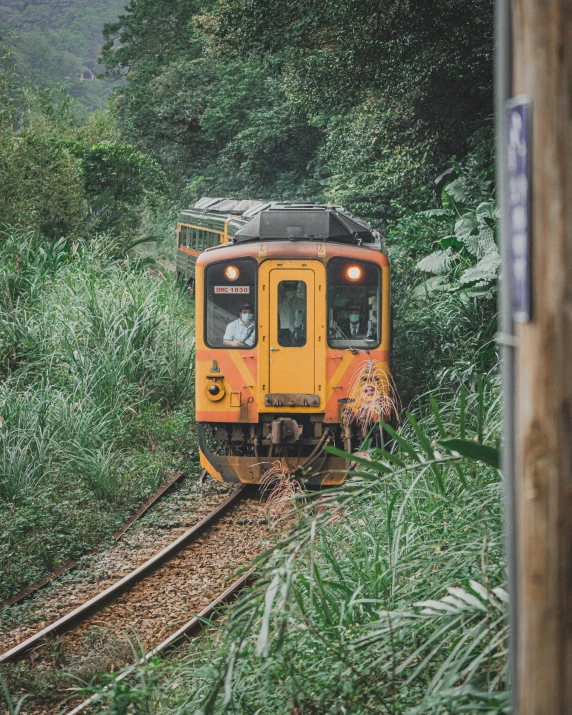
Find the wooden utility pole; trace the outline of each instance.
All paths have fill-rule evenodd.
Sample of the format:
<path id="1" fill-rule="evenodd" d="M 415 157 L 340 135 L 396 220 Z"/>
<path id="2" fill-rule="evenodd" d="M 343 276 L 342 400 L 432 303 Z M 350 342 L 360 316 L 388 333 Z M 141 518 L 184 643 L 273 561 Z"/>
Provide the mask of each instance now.
<path id="1" fill-rule="evenodd" d="M 515 324 L 516 352 L 514 387 L 514 463 L 517 529 L 516 546 L 516 577 L 518 602 L 516 655 L 518 690 L 516 703 L 518 715 L 572 715 L 572 0 L 512 0 L 512 95 L 527 94 L 531 101 L 530 289 L 531 307 L 530 319 Z"/>

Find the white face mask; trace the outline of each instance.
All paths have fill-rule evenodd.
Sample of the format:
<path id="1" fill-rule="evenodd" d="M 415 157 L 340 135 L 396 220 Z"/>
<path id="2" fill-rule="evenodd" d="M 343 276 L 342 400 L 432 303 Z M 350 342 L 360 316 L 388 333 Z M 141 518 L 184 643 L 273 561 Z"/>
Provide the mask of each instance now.
<path id="1" fill-rule="evenodd" d="M 242 314 L 241 315 L 241 319 L 243 323 L 249 323 L 253 320 L 253 316 L 254 317 L 252 313 L 244 313 Z"/>

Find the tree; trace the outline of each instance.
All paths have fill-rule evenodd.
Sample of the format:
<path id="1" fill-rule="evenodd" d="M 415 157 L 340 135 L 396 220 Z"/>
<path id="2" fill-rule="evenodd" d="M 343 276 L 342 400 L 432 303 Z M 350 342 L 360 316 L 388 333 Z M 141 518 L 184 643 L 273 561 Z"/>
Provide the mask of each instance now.
<path id="1" fill-rule="evenodd" d="M 181 188 L 187 185 L 188 201 L 203 193 L 226 193 L 274 198 L 312 198 L 320 188 L 311 179 L 312 164 L 321 135 L 319 129 L 308 124 L 305 114 L 288 102 L 280 79 L 260 62 L 246 59 L 212 58 L 206 51 L 206 40 L 193 28 L 192 21 L 199 8 L 198 4 L 151 0 L 133 0 L 127 8 L 127 13 L 105 28 L 107 41 L 102 54 L 109 77 L 123 77 L 127 82 L 115 92 L 113 110 L 124 136 L 139 148 L 148 152 L 162 164 L 170 177 Z"/>

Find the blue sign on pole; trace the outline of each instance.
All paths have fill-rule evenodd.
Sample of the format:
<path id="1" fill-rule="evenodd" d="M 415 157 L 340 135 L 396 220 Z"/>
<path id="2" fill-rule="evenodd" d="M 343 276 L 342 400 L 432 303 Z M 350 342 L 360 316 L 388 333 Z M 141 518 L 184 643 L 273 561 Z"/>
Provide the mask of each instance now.
<path id="1" fill-rule="evenodd" d="M 527 96 L 519 96 L 507 101 L 507 134 L 508 218 L 511 253 L 511 275 L 513 319 L 517 322 L 528 322 L 531 318 L 531 178 L 531 102 Z"/>

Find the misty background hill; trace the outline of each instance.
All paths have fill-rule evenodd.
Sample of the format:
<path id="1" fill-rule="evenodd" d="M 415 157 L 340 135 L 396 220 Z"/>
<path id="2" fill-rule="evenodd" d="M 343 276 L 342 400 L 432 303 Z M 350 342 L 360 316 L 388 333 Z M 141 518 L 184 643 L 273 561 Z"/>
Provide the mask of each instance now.
<path id="1" fill-rule="evenodd" d="M 125 4 L 125 0 L 52 0 L 45 2 L 22 0 L 0 0 L 0 34 L 13 53 L 19 73 L 36 83 L 44 86 L 63 85 L 71 96 L 75 97 L 88 112 L 103 108 L 110 93 L 111 84 L 95 78 L 99 71 L 97 60 L 103 42 L 102 29 L 105 23 L 115 20 Z"/>

